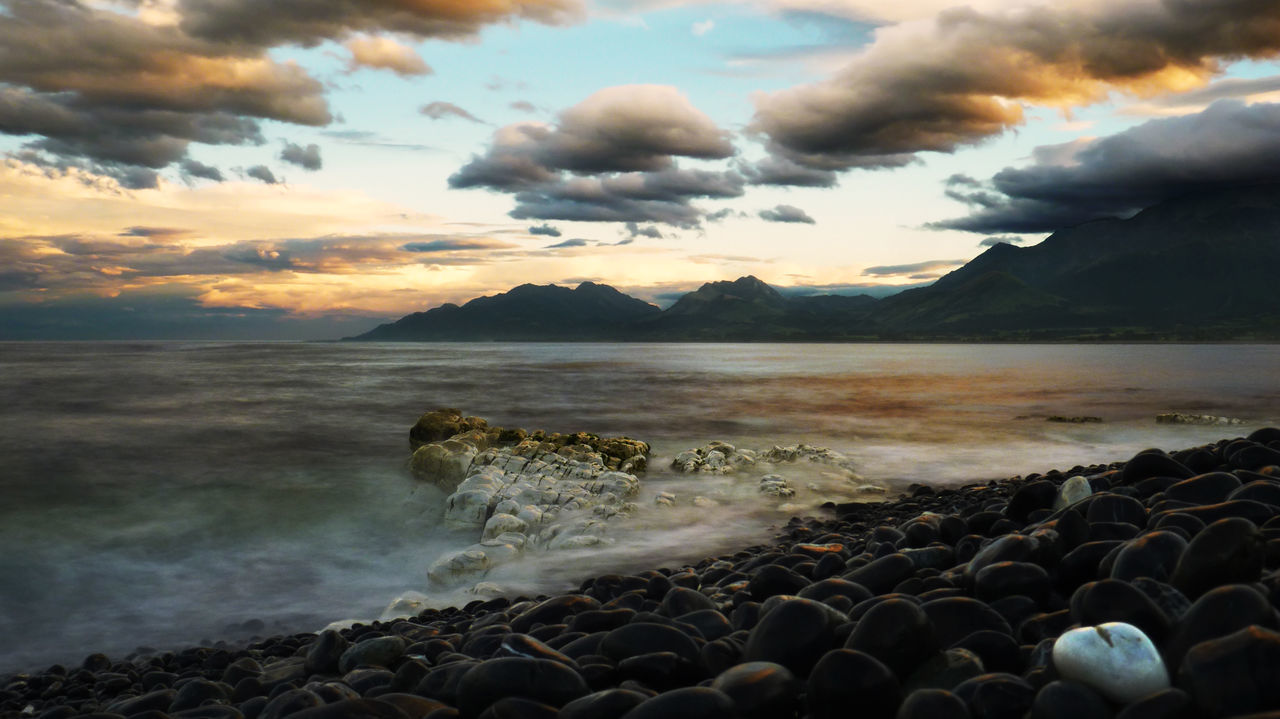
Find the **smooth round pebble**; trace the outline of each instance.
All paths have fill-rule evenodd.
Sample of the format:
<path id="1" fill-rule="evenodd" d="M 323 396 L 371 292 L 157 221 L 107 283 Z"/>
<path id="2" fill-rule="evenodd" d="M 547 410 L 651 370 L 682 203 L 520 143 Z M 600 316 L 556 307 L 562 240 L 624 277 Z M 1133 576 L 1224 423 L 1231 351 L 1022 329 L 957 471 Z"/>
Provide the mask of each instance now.
<path id="1" fill-rule="evenodd" d="M 1170 686 L 1168 673 L 1158 651 L 1147 635 L 1133 625 L 1121 622 L 1111 622 L 1097 626 L 1084 627 L 1066 632 L 1053 644 L 1052 656 L 1054 665 L 1063 678 L 1081 682 L 1116 702 L 1127 703 Z"/>

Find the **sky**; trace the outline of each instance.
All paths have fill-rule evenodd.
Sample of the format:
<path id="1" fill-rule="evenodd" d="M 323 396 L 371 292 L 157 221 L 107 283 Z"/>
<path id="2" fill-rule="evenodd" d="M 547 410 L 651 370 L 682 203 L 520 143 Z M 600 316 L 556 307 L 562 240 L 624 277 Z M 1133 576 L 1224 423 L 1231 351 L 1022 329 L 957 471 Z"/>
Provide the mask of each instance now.
<path id="1" fill-rule="evenodd" d="M 354 334 L 401 315 L 530 283 L 572 286 L 590 279 L 661 305 L 703 283 L 751 274 L 793 293 L 883 294 L 930 282 L 999 242 L 1034 245 L 1056 229 L 1103 217 L 1120 217 L 1189 192 L 1280 180 L 1280 3 L 1272 0 L 272 0 L 0 0 L 0 339 L 143 338 L 325 339 Z"/>

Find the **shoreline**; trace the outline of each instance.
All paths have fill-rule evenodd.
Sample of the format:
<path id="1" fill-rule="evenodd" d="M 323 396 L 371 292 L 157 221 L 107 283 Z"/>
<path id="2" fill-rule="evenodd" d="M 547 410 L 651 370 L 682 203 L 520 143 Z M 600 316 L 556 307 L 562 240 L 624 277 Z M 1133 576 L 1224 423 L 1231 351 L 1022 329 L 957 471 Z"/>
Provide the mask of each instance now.
<path id="1" fill-rule="evenodd" d="M 1230 676 L 1201 655 L 1235 657 L 1242 652 L 1280 672 L 1280 520 L 1280 429 L 1168 454 L 1143 452 L 1128 461 L 956 487 L 914 486 L 891 502 L 822 506 L 819 516 L 794 517 L 769 541 L 685 566 L 585 579 L 577 592 L 553 597 L 478 599 L 466 605 L 343 630 L 266 638 L 241 648 L 194 647 L 123 662 L 92 654 L 78 667 L 57 667 L 0 677 L 0 716 L 62 718 L 76 715 L 264 719 L 351 716 L 555 716 L 586 717 L 697 714 L 705 716 L 833 716 L 851 702 L 868 708 L 868 716 L 943 716 L 942 707 L 985 716 L 1019 716 L 1049 701 L 1143 717 L 1158 706 L 1180 706 L 1190 717 L 1280 709 L 1277 689 Z M 1122 700 L 1075 674 L 1064 681 L 1054 645 L 1068 630 L 1116 621 L 1133 624 L 1153 643 L 1174 687 Z M 1051 509 L 1064 487 L 1084 483 L 1092 492 L 1064 509 Z M 1238 609 L 1229 620 L 1219 618 L 1223 601 Z M 1202 556 L 1218 542 L 1217 562 L 1204 562 Z"/>

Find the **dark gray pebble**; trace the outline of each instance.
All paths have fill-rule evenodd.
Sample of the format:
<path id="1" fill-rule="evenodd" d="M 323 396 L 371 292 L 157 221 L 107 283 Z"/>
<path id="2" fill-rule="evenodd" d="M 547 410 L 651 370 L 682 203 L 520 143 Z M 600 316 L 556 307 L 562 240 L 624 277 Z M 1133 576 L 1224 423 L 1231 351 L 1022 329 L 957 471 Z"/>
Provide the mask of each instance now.
<path id="1" fill-rule="evenodd" d="M 944 647 L 949 647 L 970 634 L 983 630 L 991 630 L 1011 635 L 1013 630 L 1004 618 L 984 603 L 967 597 L 951 597 L 927 602 L 922 605 L 922 609 L 931 622 L 940 645 Z"/>
<path id="2" fill-rule="evenodd" d="M 1226 518 L 1211 523 L 1191 541 L 1179 560 L 1170 583 L 1193 600 L 1211 588 L 1225 584 L 1256 581 L 1260 577 L 1266 559 L 1266 545 L 1261 533 L 1254 523 L 1242 518 Z"/>
<path id="3" fill-rule="evenodd" d="M 869 719 L 885 719 L 893 717 L 902 698 L 900 684 L 891 670 L 875 658 L 856 650 L 838 649 L 826 653 L 814 667 L 807 684 L 807 700 L 810 716 L 814 719 L 836 719 L 848 716 L 855 707 L 859 716 Z"/>
<path id="4" fill-rule="evenodd" d="M 558 707 L 572 700 L 590 693 L 589 687 L 579 674 L 562 663 L 550 660 L 515 657 L 504 657 L 483 662 L 474 666 L 462 677 L 457 690 L 457 706 L 464 716 L 475 717 L 491 704 L 501 698 L 511 696 L 525 697 Z"/>
<path id="5" fill-rule="evenodd" d="M 1105 699 L 1086 685 L 1066 680 L 1056 680 L 1048 683 L 1036 693 L 1028 719 L 1108 719 L 1113 716 L 1113 712 Z"/>
<path id="6" fill-rule="evenodd" d="M 952 692 L 938 689 L 919 689 L 909 694 L 899 707 L 895 719 L 971 719 L 967 705 Z"/>
<path id="7" fill-rule="evenodd" d="M 1178 687 L 1189 693 L 1201 711 L 1212 718 L 1280 709 L 1280 682 L 1276 678 L 1276 667 L 1280 667 L 1280 634 L 1253 625 L 1227 636 L 1197 644 L 1186 654 L 1178 674 Z"/>
<path id="8" fill-rule="evenodd" d="M 560 710 L 559 719 L 617 719 L 650 697 L 638 692 L 621 689 L 610 689 L 596 692 L 569 702 Z"/>
<path id="9" fill-rule="evenodd" d="M 954 693 L 966 703 L 973 719 L 1021 719 L 1031 707 L 1035 696 L 1035 690 L 1031 684 L 1020 677 L 1009 674 L 991 673 L 968 680 L 955 688 Z"/>
<path id="10" fill-rule="evenodd" d="M 903 599 L 894 599 L 876 604 L 861 618 L 844 644 L 844 648 L 860 651 L 874 657 L 890 668 L 900 680 L 905 680 L 924 662 L 939 652 L 940 646 L 931 621 L 917 604 Z"/>
<path id="11" fill-rule="evenodd" d="M 623 719 L 735 719 L 736 709 L 732 699 L 722 692 L 706 687 L 687 687 L 663 693 L 648 699 L 623 715 Z"/>
<path id="12" fill-rule="evenodd" d="M 743 719 L 769 719 L 793 716 L 798 709 L 799 695 L 802 685 L 786 667 L 772 662 L 749 662 L 734 666 L 718 675 L 711 684 L 711 688 L 721 691 L 732 699 L 739 714 Z"/>
<path id="13" fill-rule="evenodd" d="M 763 617 L 751 631 L 743 653 L 744 661 L 768 661 L 783 665 L 798 676 L 807 676 L 814 664 L 832 645 L 834 641 L 831 609 L 809 599 L 792 598 L 784 601 Z"/>

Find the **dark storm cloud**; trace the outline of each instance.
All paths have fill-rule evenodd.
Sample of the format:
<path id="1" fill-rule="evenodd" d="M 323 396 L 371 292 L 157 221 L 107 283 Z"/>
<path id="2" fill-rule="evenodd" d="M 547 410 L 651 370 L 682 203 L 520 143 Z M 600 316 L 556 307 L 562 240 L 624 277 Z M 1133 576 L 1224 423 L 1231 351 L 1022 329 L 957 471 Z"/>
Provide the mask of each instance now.
<path id="1" fill-rule="evenodd" d="M 723 209 L 712 212 L 706 214 L 703 219 L 708 222 L 719 222 L 732 217 L 741 218 L 749 217 L 746 213 L 728 208 L 721 208 Z"/>
<path id="2" fill-rule="evenodd" d="M 280 182 L 269 168 L 264 165 L 257 165 L 249 167 L 245 170 L 245 174 L 251 178 L 257 179 L 266 184 L 277 184 Z"/>
<path id="3" fill-rule="evenodd" d="M 516 208 L 509 214 L 514 218 L 571 221 L 654 222 L 687 228 L 700 224 L 702 212 L 690 203 L 695 198 L 733 198 L 743 195 L 743 179 L 733 171 L 717 172 L 672 167 L 658 172 L 638 172 L 560 179 L 543 183 L 515 194 Z"/>
<path id="4" fill-rule="evenodd" d="M 317 171 L 321 169 L 323 164 L 319 146 L 315 143 L 304 146 L 286 141 L 279 156 L 282 161 L 301 167 L 309 171 Z"/>
<path id="5" fill-rule="evenodd" d="M 630 238 L 641 237 L 647 237 L 653 239 L 663 239 L 663 235 L 659 229 L 651 225 L 643 227 L 634 222 L 629 222 L 624 226 Z"/>
<path id="6" fill-rule="evenodd" d="M 474 35 L 487 24 L 526 19 L 549 24 L 564 24 L 580 18 L 581 4 L 573 0 L 399 0 L 395 2 L 356 2 L 341 0 L 181 0 L 182 28 L 193 36 L 219 41 L 265 46 L 296 43 L 310 46 L 327 39 L 339 38 L 355 32 L 394 32 L 426 38 L 463 39 Z"/>
<path id="7" fill-rule="evenodd" d="M 456 104 L 440 101 L 434 101 L 419 108 L 419 113 L 434 120 L 444 119 L 450 117 L 455 117 L 482 124 L 484 121 L 474 115 Z"/>
<path id="8" fill-rule="evenodd" d="M 933 223 L 929 227 L 988 233 L 1042 233 L 1104 217 L 1122 217 L 1169 198 L 1234 186 L 1280 182 L 1280 104 L 1246 104 L 1227 100 L 1216 102 L 1200 114 L 1153 120 L 1117 134 L 1090 142 L 1038 148 L 1035 164 L 1022 168 L 1005 168 L 985 183 L 963 176 L 949 179 L 948 194 L 970 204 L 971 213 L 965 217 Z"/>
<path id="9" fill-rule="evenodd" d="M 793 223 L 816 224 L 816 220 L 799 208 L 791 205 L 779 204 L 775 208 L 762 210 L 757 213 L 759 217 L 769 222 L 782 223 Z"/>
<path id="10" fill-rule="evenodd" d="M 180 0 L 173 9 L 175 23 L 149 21 L 140 16 L 80 0 L 5 0 L 0 15 L 0 133 L 35 137 L 27 144 L 37 162 L 52 167 L 78 167 L 115 177 L 129 188 L 156 186 L 157 170 L 176 164 L 183 178 L 222 179 L 219 170 L 186 159 L 189 143 L 224 144 L 261 143 L 260 119 L 320 127 L 332 121 L 321 83 L 295 62 L 274 60 L 269 53 L 278 45 L 314 45 L 327 40 L 346 42 L 354 66 L 385 68 L 407 76 L 431 72 L 409 46 L 376 34 L 381 31 L 424 38 L 463 38 L 473 36 L 486 24 L 527 19 L 548 23 L 569 22 L 580 14 L 577 0 L 410 0 L 391 2 L 351 2 L 347 0 Z"/>
<path id="11" fill-rule="evenodd" d="M 878 31 L 875 42 L 835 76 L 822 82 L 758 96 L 753 129 L 766 135 L 772 153 L 813 168 L 832 170 L 900 164 L 921 151 L 949 152 L 999 134 L 1024 121 L 1023 104 L 1069 107 L 1101 101 L 1113 90 L 1143 92 L 1184 88 L 1190 78 L 1206 79 L 1221 70 L 1221 63 L 1242 58 L 1273 58 L 1280 50 L 1280 4 L 1272 0 L 1136 0 L 1080 7 L 1058 4 L 987 14 L 968 8 L 954 8 L 922 23 L 906 23 Z"/>
<path id="12" fill-rule="evenodd" d="M 936 270 L 950 269 L 964 264 L 965 260 L 957 259 L 955 260 L 933 260 L 907 264 L 868 267 L 863 270 L 862 275 L 879 277 L 904 276 L 910 275 L 912 279 L 929 279 L 936 276 L 932 274 L 927 277 L 922 277 L 920 273 L 930 273 Z"/>
<path id="13" fill-rule="evenodd" d="M 740 197 L 747 181 L 737 170 L 717 171 L 681 169 L 675 158 L 726 159 L 735 153 L 727 134 L 672 86 L 640 85 L 606 88 L 561 113 L 556 124 L 525 122 L 498 128 L 486 152 L 476 156 L 449 179 L 451 188 L 484 188 L 513 194 L 517 204 L 509 216 L 519 219 L 608 222 L 656 222 L 681 227 L 698 226 L 702 212 L 691 204 L 692 199 Z"/>
<path id="14" fill-rule="evenodd" d="M 785 157 L 769 156 L 755 163 L 740 163 L 737 167 L 751 185 L 788 186 L 829 188 L 834 187 L 839 183 L 837 173 L 827 169 L 820 169 L 803 165 Z"/>
<path id="15" fill-rule="evenodd" d="M 986 238 L 979 242 L 979 247 L 991 247 L 1000 244 L 1005 244 L 1018 245 L 1026 241 L 1023 237 L 1015 235 L 1000 235 Z"/>
<path id="16" fill-rule="evenodd" d="M 183 174 L 190 177 L 206 179 L 218 182 L 223 181 L 224 177 L 218 168 L 188 158 L 181 163 L 180 167 Z"/>
<path id="17" fill-rule="evenodd" d="M 527 231 L 533 235 L 539 235 L 553 237 L 560 237 L 562 234 L 560 230 L 548 224 L 530 226 Z"/>

